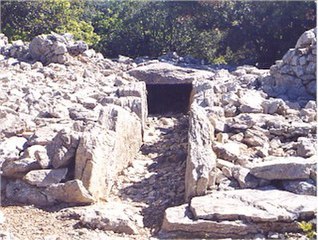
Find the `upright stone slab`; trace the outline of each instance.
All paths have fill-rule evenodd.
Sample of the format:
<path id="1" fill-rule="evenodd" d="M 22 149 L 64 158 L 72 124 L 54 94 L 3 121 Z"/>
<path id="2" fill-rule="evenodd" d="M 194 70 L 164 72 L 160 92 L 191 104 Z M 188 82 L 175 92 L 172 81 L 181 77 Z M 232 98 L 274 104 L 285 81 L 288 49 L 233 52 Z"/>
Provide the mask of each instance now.
<path id="1" fill-rule="evenodd" d="M 140 118 L 142 123 L 142 127 L 144 128 L 147 116 L 148 116 L 147 99 L 147 95 L 146 86 L 145 82 L 136 82 L 138 83 L 134 83 L 121 87 L 118 91 L 119 99 L 124 103 L 123 106 L 128 106 L 131 110 L 133 112 Z M 123 101 L 122 98 L 126 99 L 126 101 Z"/>
<path id="2" fill-rule="evenodd" d="M 214 130 L 206 114 L 205 110 L 201 107 L 194 103 L 191 107 L 190 116 L 188 148 L 188 155 L 186 164 L 185 187 L 185 200 L 188 201 L 194 196 L 203 195 L 206 191 L 209 186 L 213 185 L 213 171 L 216 166 L 216 156 L 212 149 L 212 142 Z"/>
<path id="3" fill-rule="evenodd" d="M 80 140 L 76 155 L 75 168 L 75 178 L 80 179 L 85 187 L 95 199 L 106 199 L 117 175 L 124 167 L 128 165 L 138 151 L 142 143 L 141 126 L 140 119 L 135 115 L 127 111 L 120 107 L 113 105 L 109 105 L 102 110 L 98 123 L 87 127 L 84 131 L 83 135 Z"/>

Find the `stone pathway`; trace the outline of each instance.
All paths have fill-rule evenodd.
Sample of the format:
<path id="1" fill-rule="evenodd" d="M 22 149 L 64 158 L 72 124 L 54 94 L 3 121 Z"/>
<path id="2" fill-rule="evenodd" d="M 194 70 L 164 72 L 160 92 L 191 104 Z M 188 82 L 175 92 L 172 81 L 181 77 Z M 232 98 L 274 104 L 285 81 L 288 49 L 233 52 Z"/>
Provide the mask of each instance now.
<path id="1" fill-rule="evenodd" d="M 136 223 L 139 234 L 136 235 L 122 234 L 91 228 L 87 228 L 80 224 L 77 217 L 72 217 L 72 212 L 82 207 L 71 207 L 66 204 L 49 208 L 40 209 L 33 206 L 23 206 L 17 205 L 6 200 L 2 202 L 2 212 L 5 216 L 5 221 L 0 227 L 0 239 L 7 239 L 68 240 L 75 239 L 79 240 L 94 239 L 149 239 L 154 236 L 160 229 L 164 214 L 166 208 L 179 205 L 184 202 L 184 179 L 187 148 L 188 116 L 180 114 L 167 117 L 155 116 L 147 118 L 147 124 L 144 135 L 144 144 L 132 164 L 123 170 L 121 175 L 117 178 L 117 182 L 113 188 L 109 201 L 109 204 L 115 207 L 115 202 L 126 204 L 134 210 L 134 219 L 140 220 L 140 224 Z M 103 203 L 97 203 L 96 208 L 103 206 Z"/>
<path id="2" fill-rule="evenodd" d="M 188 116 L 180 114 L 168 117 L 153 116 L 148 118 L 144 136 L 144 144 L 136 158 L 129 167 L 123 170 L 122 175 L 119 176 L 117 183 L 113 190 L 113 197 L 135 207 L 140 208 L 140 213 L 143 217 L 143 226 L 147 228 L 154 234 L 158 231 L 161 226 L 165 209 L 169 207 L 179 205 L 184 202 L 184 183 L 185 167 L 187 152 L 187 146 Z"/>

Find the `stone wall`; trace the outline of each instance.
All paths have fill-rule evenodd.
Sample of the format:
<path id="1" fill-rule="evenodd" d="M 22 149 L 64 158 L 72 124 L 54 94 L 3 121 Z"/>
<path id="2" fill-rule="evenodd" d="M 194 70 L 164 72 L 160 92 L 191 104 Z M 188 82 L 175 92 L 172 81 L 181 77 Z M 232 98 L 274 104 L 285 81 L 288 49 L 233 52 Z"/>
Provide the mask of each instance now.
<path id="1" fill-rule="evenodd" d="M 316 170 L 317 156 L 316 122 L 317 118 L 315 92 L 316 78 L 315 74 L 316 64 L 316 30 L 310 30 L 302 35 L 298 41 L 295 49 L 288 51 L 282 60 L 268 70 L 262 70 L 249 66 L 238 67 L 235 71 L 220 70 L 215 72 L 212 80 L 193 81 L 192 103 L 189 118 L 190 125 L 189 132 L 188 159 L 186 163 L 185 194 L 186 204 L 166 209 L 161 231 L 161 237 L 166 238 L 184 237 L 207 238 L 253 238 L 257 235 L 264 239 L 281 236 L 286 232 L 300 232 L 298 222 L 303 220 L 314 223 L 317 212 L 315 205 L 317 200 L 316 192 L 317 188 Z"/>
<path id="2" fill-rule="evenodd" d="M 313 100 L 316 96 L 316 66 L 317 36 L 317 31 L 316 28 L 307 31 L 300 37 L 295 46 L 296 47 L 291 49 L 283 56 L 282 60 L 278 60 L 270 69 L 270 76 L 265 79 L 263 84 L 263 88 L 270 96 L 280 96 L 284 95 L 291 100 Z"/>

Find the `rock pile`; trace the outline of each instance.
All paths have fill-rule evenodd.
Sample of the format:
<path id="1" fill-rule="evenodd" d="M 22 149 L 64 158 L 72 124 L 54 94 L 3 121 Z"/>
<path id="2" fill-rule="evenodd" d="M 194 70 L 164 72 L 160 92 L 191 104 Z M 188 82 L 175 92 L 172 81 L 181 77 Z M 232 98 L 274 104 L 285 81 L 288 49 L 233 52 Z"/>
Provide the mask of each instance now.
<path id="1" fill-rule="evenodd" d="M 54 63 L 58 63 L 62 64 L 67 62 L 68 58 L 68 53 L 75 56 L 85 52 L 88 48 L 87 44 L 81 41 L 73 42 L 72 40 L 72 36 L 67 34 L 63 36 L 56 34 L 52 33 L 51 35 L 41 35 L 36 37 L 30 42 L 29 49 L 30 54 L 33 59 L 40 61 L 44 64 Z"/>
<path id="2" fill-rule="evenodd" d="M 58 202 L 91 203 L 106 198 L 113 184 L 117 174 L 132 160 L 142 144 L 142 133 L 145 119 L 147 115 L 147 104 L 145 86 L 142 82 L 138 83 L 134 78 L 124 73 L 122 69 L 130 66 L 88 54 L 87 46 L 82 48 L 80 43 L 70 45 L 65 40 L 68 35 L 52 35 L 36 37 L 30 44 L 29 53 L 34 59 L 28 62 L 4 56 L 0 64 L 1 69 L 0 80 L 1 84 L 0 131 L 0 160 L 2 183 L 1 189 L 5 191 L 5 196 L 9 199 L 24 203 L 44 206 L 54 204 Z M 65 55 L 69 55 L 71 62 L 67 65 L 52 63 L 61 60 Z M 1 36 L 1 46 L 7 47 L 6 37 Z M 49 65 L 43 67 L 42 62 Z"/>
<path id="3" fill-rule="evenodd" d="M 266 80 L 263 86 L 264 90 L 272 96 L 278 96 L 282 97 L 284 95 L 289 99 L 293 100 L 304 101 L 315 99 L 316 95 L 316 75 L 317 37 L 316 38 L 317 33 L 316 29 L 312 29 L 303 33 L 297 42 L 295 48 L 291 49 L 283 56 L 282 60 L 277 61 L 270 69 L 271 76 Z"/>
<path id="4" fill-rule="evenodd" d="M 274 67 L 269 71 L 243 65 L 231 73 L 226 70 L 216 71 L 212 81 L 193 81 L 193 95 L 189 118 L 190 118 L 187 166 L 185 184 L 185 199 L 188 203 L 183 205 L 167 209 L 162 227 L 162 237 L 169 237 L 181 236 L 223 238 L 231 237 L 238 238 L 249 238 L 260 232 L 267 239 L 274 232 L 291 232 L 298 231 L 297 221 L 310 221 L 315 218 L 316 210 L 316 166 L 317 146 L 316 137 L 317 132 L 316 125 L 317 116 L 316 109 L 316 101 L 312 100 L 312 93 L 303 91 L 298 96 L 299 102 L 292 102 L 291 97 L 286 98 L 284 94 L 275 98 L 258 88 L 266 83 L 269 78 L 276 79 L 272 76 Z M 308 56 L 308 52 L 299 54 L 299 48 L 307 46 L 311 52 L 317 39 L 307 37 L 315 30 L 311 30 L 303 35 L 297 43 L 297 59 Z M 292 77 L 296 82 L 289 83 L 282 81 L 280 87 L 287 91 L 296 91 L 289 89 L 298 88 L 297 82 L 302 81 L 301 76 Z M 309 61 L 304 64 L 297 63 L 296 67 L 306 68 L 314 62 Z M 316 82 L 316 76 L 312 75 L 310 82 Z M 304 104 L 303 99 L 308 99 Z"/>
<path id="5" fill-rule="evenodd" d="M 83 226 L 132 234 L 141 234 L 137 226 L 158 229 L 165 208 L 165 215 L 161 229 L 161 237 L 174 237 L 249 238 L 261 233 L 264 239 L 285 232 L 300 232 L 297 221 L 313 221 L 316 215 L 316 194 L 317 118 L 315 93 L 316 75 L 316 30 L 311 30 L 302 35 L 295 48 L 289 52 L 269 70 L 262 70 L 249 66 L 242 66 L 233 71 L 204 68 L 183 68 L 170 63 L 153 60 L 144 60 L 137 64 L 132 59 L 122 56 L 116 61 L 107 60 L 81 42 L 74 42 L 69 35 L 45 35 L 37 37 L 29 44 L 19 42 L 10 45 L 4 35 L 0 35 L 0 144 L 1 190 L 6 199 L 13 201 L 44 206 L 61 202 L 88 204 L 101 201 L 125 198 L 123 206 L 119 203 L 118 209 L 127 209 L 123 215 L 107 206 L 92 206 L 80 211 L 69 211 L 68 216 L 75 215 Z M 190 98 L 188 139 L 183 137 L 184 129 L 173 129 L 172 119 L 156 119 L 171 127 L 158 127 L 158 136 L 170 137 L 173 131 L 180 134 L 178 141 L 169 140 L 165 147 L 157 146 L 150 148 L 143 147 L 135 159 L 137 152 L 147 141 L 149 129 L 146 84 L 185 84 L 192 84 L 193 90 Z M 147 208 L 140 209 L 136 202 L 147 204 Z M 140 224 L 140 218 L 134 218 L 135 213 L 144 219 L 144 225 Z M 160 166 L 173 172 L 164 174 Z M 165 152 L 162 157 L 157 157 L 160 150 Z M 159 139 L 150 142 L 158 144 L 163 141 Z M 152 155 L 144 149 L 157 151 Z M 180 171 L 184 178 L 172 171 Z M 186 162 L 184 151 L 187 146 Z M 169 179 L 174 181 L 169 186 Z"/>

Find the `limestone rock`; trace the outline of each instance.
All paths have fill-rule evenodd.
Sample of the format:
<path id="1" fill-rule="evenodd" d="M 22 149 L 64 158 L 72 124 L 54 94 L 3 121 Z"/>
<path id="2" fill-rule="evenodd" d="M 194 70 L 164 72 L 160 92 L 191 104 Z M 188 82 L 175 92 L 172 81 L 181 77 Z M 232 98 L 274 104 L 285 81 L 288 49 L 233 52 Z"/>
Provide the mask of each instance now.
<path id="1" fill-rule="evenodd" d="M 42 168 L 47 168 L 50 166 L 51 162 L 47 154 L 47 151 L 45 147 L 41 145 L 35 145 L 31 146 L 24 151 L 23 158 L 30 158 L 36 160 Z"/>
<path id="2" fill-rule="evenodd" d="M 313 196 L 298 195 L 284 191 L 274 190 L 266 190 L 268 191 L 246 189 L 241 190 L 214 192 L 212 194 L 193 198 L 189 209 L 186 204 L 179 206 L 166 209 L 161 231 L 166 237 L 179 236 L 213 238 L 250 238 L 257 233 L 261 232 L 265 234 L 269 232 L 292 232 L 298 229 L 296 222 L 304 218 L 309 219 L 314 218 L 316 211 L 315 204 L 317 199 Z"/>
<path id="3" fill-rule="evenodd" d="M 23 179 L 30 184 L 33 185 L 40 187 L 46 187 L 51 185 L 52 184 L 60 183 L 66 176 L 67 172 L 67 168 L 63 168 L 61 169 L 57 169 L 37 170 L 33 170 L 29 172 L 25 175 Z"/>
<path id="4" fill-rule="evenodd" d="M 126 105 L 141 119 L 143 129 L 145 126 L 145 122 L 148 115 L 147 100 L 146 88 L 146 84 L 143 82 L 137 82 L 139 83 L 135 83 L 127 85 L 118 89 L 118 94 L 120 98 L 125 97 L 138 97 L 134 100 L 130 101 L 128 99 L 127 104 L 122 104 L 121 106 L 123 107 Z"/>
<path id="5" fill-rule="evenodd" d="M 263 162 L 258 164 L 251 169 L 250 173 L 254 176 L 260 178 L 269 180 L 280 179 L 287 179 L 291 180 L 296 179 L 308 179 L 310 175 L 310 170 L 312 166 L 316 164 L 315 159 L 306 159 L 299 157 L 268 157 Z"/>
<path id="6" fill-rule="evenodd" d="M 128 73 L 132 76 L 138 79 L 138 80 L 146 82 L 146 84 L 188 84 L 195 80 L 206 79 L 211 79 L 214 75 L 214 73 L 207 71 L 188 68 L 184 68 L 178 67 L 168 63 L 164 63 L 160 62 L 161 63 L 155 63 L 144 66 L 138 67 L 131 70 Z"/>
<path id="7" fill-rule="evenodd" d="M 45 191 L 47 195 L 56 200 L 64 202 L 73 203 L 78 203 L 89 204 L 94 202 L 94 198 L 91 195 L 86 189 L 83 185 L 82 181 L 81 181 L 77 179 L 76 180 L 72 180 L 64 183 L 53 184 L 48 187 Z"/>
<path id="8" fill-rule="evenodd" d="M 4 162 L 2 166 L 2 175 L 8 177 L 20 178 L 21 177 L 28 172 L 32 170 L 39 169 L 41 168 L 40 165 L 37 160 L 29 158 L 22 158 L 24 159 L 12 160 L 9 159 L 5 161 Z"/>
<path id="9" fill-rule="evenodd" d="M 213 149 L 216 154 L 218 158 L 234 162 L 239 159 L 241 158 L 242 150 L 245 146 L 244 144 L 240 144 L 235 142 L 228 142 L 223 144 L 218 142 L 213 142 Z"/>
<path id="10" fill-rule="evenodd" d="M 18 137 L 14 136 L 15 137 L 6 138 L 2 141 L 0 141 L 0 167 L 5 160 L 9 159 L 14 160 L 19 158 L 19 155 L 27 141 L 26 138 L 22 137 Z"/>
<path id="11" fill-rule="evenodd" d="M 56 34 L 53 34 L 49 35 L 41 35 L 36 37 L 30 42 L 29 49 L 30 54 L 34 60 L 36 60 L 40 61 L 44 64 L 55 63 L 65 63 L 67 60 L 66 52 L 67 54 L 67 48 L 63 36 Z"/>
<path id="12" fill-rule="evenodd" d="M 80 224 L 85 227 L 92 229 L 98 229 L 106 231 L 112 231 L 117 233 L 134 234 L 138 234 L 136 214 L 136 209 L 134 209 L 129 205 L 116 202 L 111 202 L 101 205 L 95 205 L 87 207 L 82 207 L 74 210 L 67 213 L 69 215 L 73 215 L 75 214 L 79 216 Z"/>
<path id="13" fill-rule="evenodd" d="M 199 79 L 200 80 L 197 80 L 193 81 L 192 85 L 193 89 L 191 95 L 190 103 L 195 102 L 200 106 L 203 107 L 209 107 L 213 106 L 214 96 L 215 98 L 214 90 L 214 86 L 215 84 L 211 81 Z"/>
<path id="14" fill-rule="evenodd" d="M 249 146 L 259 146 L 263 147 L 266 145 L 268 145 L 268 142 L 269 140 L 265 133 L 259 129 L 247 129 L 244 134 L 244 138 L 243 138 L 242 142 L 248 145 Z"/>
<path id="15" fill-rule="evenodd" d="M 192 199 L 190 207 L 194 215 L 194 219 L 201 219 L 219 221 L 226 220 L 233 221 L 240 219 L 244 221 L 250 221 L 255 223 L 260 222 L 280 222 L 278 221 L 292 222 L 302 216 L 313 217 L 316 211 L 313 204 L 316 200 L 317 197 L 292 194 L 284 191 L 274 190 L 263 191 L 259 190 L 239 190 L 220 192 L 215 192 L 210 195 L 198 197 Z"/>
<path id="16" fill-rule="evenodd" d="M 58 132 L 63 130 L 64 129 L 69 129 L 71 125 L 67 124 L 50 124 L 50 125 L 37 128 L 35 132 L 31 135 L 28 141 L 28 144 L 31 145 L 38 145 L 47 146 L 56 136 Z"/>
<path id="17" fill-rule="evenodd" d="M 285 190 L 296 194 L 317 196 L 316 195 L 317 191 L 317 189 L 313 180 L 309 179 L 307 180 L 286 180 L 282 181 L 282 185 Z"/>
<path id="18" fill-rule="evenodd" d="M 310 46 L 316 38 L 316 29 L 313 29 L 309 30 L 303 33 L 298 40 L 296 44 L 295 48 L 301 48 Z"/>
<path id="19" fill-rule="evenodd" d="M 121 171 L 133 158 L 141 145 L 141 124 L 135 115 L 132 114 L 118 106 L 111 105 L 104 108 L 99 119 L 99 123 L 85 129 L 80 141 L 76 154 L 75 171 L 75 178 L 82 180 L 83 184 L 96 199 L 102 198 L 106 198 L 114 182 L 114 179 L 117 173 Z"/>
<path id="20" fill-rule="evenodd" d="M 297 150 L 297 155 L 301 157 L 310 157 L 316 154 L 316 148 L 317 144 L 313 141 L 304 137 L 302 137 L 298 139 L 299 145 L 298 143 Z"/>
<path id="21" fill-rule="evenodd" d="M 295 100 L 299 99 L 304 100 L 311 100 L 316 98 L 316 78 L 314 73 L 316 72 L 316 58 L 314 55 L 312 50 L 316 51 L 316 28 L 306 31 L 298 40 L 295 49 L 290 49 L 283 57 L 281 61 L 276 62 L 276 64 L 270 67 L 270 75 L 262 79 L 262 88 L 271 96 L 280 96 L 285 95 L 288 99 Z"/>
<path id="22" fill-rule="evenodd" d="M 43 189 L 37 188 L 26 183 L 18 179 L 19 180 L 13 181 L 9 181 L 9 182 L 6 187 L 6 197 L 12 201 L 14 201 L 26 204 L 33 204 L 39 206 L 46 206 L 50 205 L 54 202 L 53 199 L 46 195 L 45 191 Z"/>
<path id="23" fill-rule="evenodd" d="M 0 137 L 3 136 L 9 137 L 14 136 L 25 131 L 27 129 L 27 125 L 26 124 L 20 117 L 15 114 L 1 112 L 1 108 L 0 111 Z"/>
<path id="24" fill-rule="evenodd" d="M 250 90 L 245 92 L 244 92 L 239 101 L 240 101 L 241 106 L 240 107 L 240 111 L 243 113 L 261 113 L 263 112 L 262 103 L 264 99 L 259 92 Z"/>
<path id="25" fill-rule="evenodd" d="M 189 201 L 191 197 L 204 194 L 208 188 L 214 185 L 212 177 L 214 168 L 216 167 L 216 156 L 212 149 L 212 137 L 214 133 L 214 130 L 212 126 L 207 117 L 207 115 L 203 108 L 196 105 L 197 104 L 192 104 L 190 114 L 189 134 L 188 151 L 188 156 L 186 162 L 185 189 L 185 197 L 186 201 Z"/>
<path id="26" fill-rule="evenodd" d="M 74 161 L 75 157 L 76 150 L 79 143 L 79 137 L 77 133 L 69 130 L 61 130 L 52 140 L 46 147 L 48 156 L 50 159 L 54 168 L 58 168 L 66 166 L 72 161 Z"/>
<path id="27" fill-rule="evenodd" d="M 231 174 L 233 177 L 234 178 L 238 181 L 240 188 L 255 188 L 259 185 L 259 181 L 257 178 L 250 174 L 250 170 L 246 168 L 240 166 L 236 166 L 231 168 L 232 173 Z"/>

